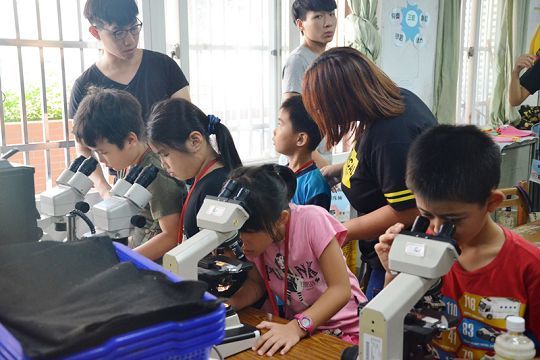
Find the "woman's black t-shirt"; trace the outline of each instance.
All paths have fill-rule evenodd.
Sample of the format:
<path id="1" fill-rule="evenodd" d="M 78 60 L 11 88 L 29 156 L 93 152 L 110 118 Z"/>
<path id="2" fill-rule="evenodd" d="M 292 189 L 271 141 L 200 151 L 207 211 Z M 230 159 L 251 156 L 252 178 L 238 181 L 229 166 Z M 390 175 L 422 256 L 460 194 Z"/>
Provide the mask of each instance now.
<path id="1" fill-rule="evenodd" d="M 378 119 L 361 135 L 343 168 L 342 183 L 342 189 L 351 204 L 360 215 L 369 213 L 378 209 L 388 204 L 397 210 L 409 209 L 416 206 L 414 195 L 406 186 L 405 181 L 407 152 L 413 141 L 425 130 L 437 124 L 437 120 L 426 105 L 413 93 L 405 89 L 400 89 L 405 105 L 405 110 L 402 115 L 392 118 Z"/>

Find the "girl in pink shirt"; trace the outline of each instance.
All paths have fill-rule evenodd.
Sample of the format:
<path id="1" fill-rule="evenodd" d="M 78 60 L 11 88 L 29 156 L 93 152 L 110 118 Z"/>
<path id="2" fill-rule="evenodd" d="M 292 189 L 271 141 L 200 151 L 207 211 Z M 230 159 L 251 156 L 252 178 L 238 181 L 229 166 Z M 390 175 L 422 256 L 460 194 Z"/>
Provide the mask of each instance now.
<path id="1" fill-rule="evenodd" d="M 280 315 L 291 320 L 286 325 L 263 321 L 257 327 L 270 330 L 256 341 L 254 348 L 260 355 L 272 355 L 278 351 L 283 355 L 302 338 L 316 331 L 323 331 L 355 344 L 358 340 L 359 325 L 357 312 L 358 304 L 367 300 L 360 289 L 356 278 L 347 267 L 340 247 L 346 236 L 346 228 L 323 209 L 312 205 L 298 206 L 288 203 L 295 193 L 296 181 L 294 173 L 287 167 L 271 164 L 255 167 L 244 167 L 233 171 L 229 177 L 251 192 L 245 202 L 250 216 L 240 231 L 244 252 L 247 258 L 255 264 L 257 271 L 251 271 L 245 283 L 228 303 L 237 309 L 241 309 L 252 304 L 267 294 L 273 313 L 279 315 L 279 303 L 285 304 Z"/>

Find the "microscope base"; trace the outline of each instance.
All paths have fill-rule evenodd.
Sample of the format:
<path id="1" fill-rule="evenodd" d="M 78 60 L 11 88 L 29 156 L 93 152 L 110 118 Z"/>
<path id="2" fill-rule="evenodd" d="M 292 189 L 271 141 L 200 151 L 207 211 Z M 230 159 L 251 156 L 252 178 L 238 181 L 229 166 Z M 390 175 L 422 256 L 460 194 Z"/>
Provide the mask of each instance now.
<path id="1" fill-rule="evenodd" d="M 245 350 L 249 349 L 253 346 L 260 335 L 260 331 L 255 327 L 245 324 L 240 323 L 239 317 L 234 310 L 229 310 L 226 319 L 225 337 L 222 343 L 216 346 L 223 357 L 227 357 Z"/>
<path id="2" fill-rule="evenodd" d="M 222 343 L 216 346 L 223 357 L 227 357 L 235 354 L 245 350 L 251 349 L 260 335 L 260 331 L 252 326 L 244 324 L 242 327 L 231 329 L 226 329 L 225 333 L 225 337 Z"/>

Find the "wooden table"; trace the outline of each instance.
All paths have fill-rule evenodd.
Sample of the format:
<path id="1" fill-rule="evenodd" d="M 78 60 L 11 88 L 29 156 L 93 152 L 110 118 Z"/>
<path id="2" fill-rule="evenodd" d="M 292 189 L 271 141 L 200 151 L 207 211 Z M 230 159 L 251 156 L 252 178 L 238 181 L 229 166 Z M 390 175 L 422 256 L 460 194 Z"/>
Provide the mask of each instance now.
<path id="1" fill-rule="evenodd" d="M 339 359 L 342 350 L 350 346 L 350 344 L 336 337 L 320 333 L 318 333 L 310 337 L 303 339 L 292 348 L 287 354 L 283 356 L 278 353 L 273 356 L 279 359 L 333 359 Z M 266 313 L 253 308 L 248 308 L 238 312 L 241 322 L 254 326 L 258 325 L 261 321 L 266 320 Z M 251 359 L 263 359 L 268 357 L 259 356 L 255 351 L 247 350 L 227 358 L 232 360 Z M 272 321 L 286 324 L 287 320 L 274 317 Z"/>
<path id="2" fill-rule="evenodd" d="M 523 237 L 525 239 L 540 246 L 540 220 L 535 220 L 537 221 L 532 222 L 513 228 L 512 230 Z"/>

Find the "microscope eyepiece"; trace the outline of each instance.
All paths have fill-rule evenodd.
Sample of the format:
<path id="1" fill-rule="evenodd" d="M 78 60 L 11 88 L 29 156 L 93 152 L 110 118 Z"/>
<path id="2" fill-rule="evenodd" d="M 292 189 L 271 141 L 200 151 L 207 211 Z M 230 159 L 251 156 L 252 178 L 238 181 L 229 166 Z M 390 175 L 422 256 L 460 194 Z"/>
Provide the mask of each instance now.
<path id="1" fill-rule="evenodd" d="M 137 178 L 135 182 L 136 183 L 145 188 L 147 188 L 154 180 L 157 176 L 159 169 L 153 165 L 147 165 L 142 171 Z"/>
<path id="2" fill-rule="evenodd" d="M 97 167 L 98 163 L 98 161 L 94 158 L 92 157 L 88 157 L 90 158 L 85 159 L 78 169 L 77 171 L 82 173 L 87 176 L 94 172 Z"/>
<path id="3" fill-rule="evenodd" d="M 132 184 L 136 181 L 137 178 L 140 174 L 142 170 L 142 167 L 138 165 L 136 165 L 132 167 L 124 179 L 126 181 Z"/>
<path id="4" fill-rule="evenodd" d="M 227 198 L 227 199 L 231 198 L 234 192 L 238 185 L 238 183 L 234 180 L 230 179 L 228 180 L 227 180 L 223 186 L 221 191 L 218 196 L 220 198 Z"/>
<path id="5" fill-rule="evenodd" d="M 444 223 L 437 234 L 437 236 L 450 239 L 453 237 L 454 233 L 456 228 L 454 224 L 450 223 Z"/>
<path id="6" fill-rule="evenodd" d="M 69 170 L 74 173 L 77 172 L 77 171 L 81 165 L 86 159 L 87 158 L 82 155 L 81 155 L 74 160 L 69 167 Z"/>
<path id="7" fill-rule="evenodd" d="M 430 222 L 426 217 L 421 216 L 417 216 L 412 226 L 411 231 L 414 232 L 418 232 L 425 233 L 427 230 L 429 226 Z"/>
<path id="8" fill-rule="evenodd" d="M 243 206 L 245 202 L 250 193 L 250 190 L 243 187 L 241 187 L 238 191 L 234 197 L 234 200 L 238 201 L 242 203 Z"/>

